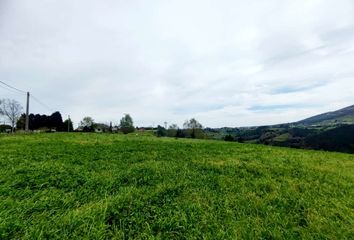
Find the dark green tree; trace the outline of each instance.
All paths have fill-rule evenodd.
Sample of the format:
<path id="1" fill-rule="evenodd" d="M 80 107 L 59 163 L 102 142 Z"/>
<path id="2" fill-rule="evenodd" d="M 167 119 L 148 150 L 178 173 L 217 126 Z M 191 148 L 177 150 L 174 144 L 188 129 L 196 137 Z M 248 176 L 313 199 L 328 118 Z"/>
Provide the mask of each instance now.
<path id="1" fill-rule="evenodd" d="M 51 116 L 37 114 L 33 114 L 33 113 L 29 114 L 29 129 L 32 130 L 39 130 L 37 129 L 46 130 L 54 129 L 57 131 L 67 131 L 67 124 L 64 124 L 60 112 L 57 111 L 50 115 Z M 16 123 L 18 129 L 23 129 L 24 131 L 25 127 L 26 115 L 22 114 L 20 118 L 18 119 L 17 124 Z"/>
<path id="2" fill-rule="evenodd" d="M 185 136 L 184 130 L 183 132 L 181 129 L 177 129 L 176 134 L 176 136 L 174 137 L 179 138 L 184 138 Z"/>
<path id="3" fill-rule="evenodd" d="M 58 112 L 54 112 L 49 118 L 49 127 L 52 128 L 56 129 L 58 131 L 63 131 L 64 129 L 62 117 L 60 113 L 60 112 L 56 111 Z"/>
<path id="4" fill-rule="evenodd" d="M 195 138 L 204 138 L 205 136 L 205 135 L 202 129 L 203 128 L 202 124 L 199 123 L 196 119 L 192 118 L 193 119 L 188 120 L 187 119 L 183 125 L 184 131 L 186 137 Z"/>
<path id="5" fill-rule="evenodd" d="M 73 124 L 71 120 L 72 119 L 66 119 L 63 124 L 63 130 L 65 130 L 71 132 L 75 129 L 73 129 Z"/>
<path id="6" fill-rule="evenodd" d="M 127 115 L 126 113 L 120 121 L 120 129 L 124 134 L 128 134 L 129 133 L 134 132 L 135 128 L 134 129 L 133 121 L 132 117 L 128 114 Z"/>
<path id="7" fill-rule="evenodd" d="M 224 141 L 235 141 L 235 138 L 231 135 L 229 134 L 224 137 Z"/>
<path id="8" fill-rule="evenodd" d="M 26 118 L 26 114 L 22 114 L 18 120 L 16 124 L 17 129 L 25 130 L 25 124 Z"/>
<path id="9" fill-rule="evenodd" d="M 163 137 L 167 136 L 167 130 L 163 127 L 159 125 L 157 126 L 156 135 L 159 137 Z"/>
<path id="10" fill-rule="evenodd" d="M 172 126 L 171 124 L 167 130 L 167 136 L 170 137 L 176 137 L 177 132 L 178 128 L 178 125 L 176 124 L 172 124 Z"/>

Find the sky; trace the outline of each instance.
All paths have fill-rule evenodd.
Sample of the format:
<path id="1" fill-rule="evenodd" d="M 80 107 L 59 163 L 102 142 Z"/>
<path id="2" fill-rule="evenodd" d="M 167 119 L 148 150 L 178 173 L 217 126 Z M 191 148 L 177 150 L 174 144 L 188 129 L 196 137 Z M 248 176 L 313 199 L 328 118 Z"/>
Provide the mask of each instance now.
<path id="1" fill-rule="evenodd" d="M 45 0 L 41 1 L 21 0 L 0 0 L 0 80 L 25 91 L 30 91 L 39 102 L 31 99 L 29 112 L 47 114 L 59 110 L 65 119 L 69 114 L 76 126 L 84 116 L 90 116 L 97 122 L 118 123 L 124 113 L 129 113 L 137 126 L 152 126 L 176 123 L 181 126 L 186 119 L 195 118 L 206 127 L 233 127 L 263 125 L 292 122 L 317 114 L 334 110 L 354 104 L 354 0 L 252 0 L 248 1 L 230 0 L 148 0 L 106 0 L 102 1 L 80 0 Z M 25 106 L 26 96 L 0 85 L 0 98 L 15 99 Z"/>

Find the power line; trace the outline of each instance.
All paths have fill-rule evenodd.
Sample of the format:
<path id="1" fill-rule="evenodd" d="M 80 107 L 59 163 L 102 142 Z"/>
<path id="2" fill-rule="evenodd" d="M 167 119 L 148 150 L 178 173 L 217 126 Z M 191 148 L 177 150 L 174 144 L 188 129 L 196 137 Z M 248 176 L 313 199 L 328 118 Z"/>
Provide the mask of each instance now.
<path id="1" fill-rule="evenodd" d="M 6 90 L 8 90 L 14 93 L 21 94 L 21 95 L 25 93 L 27 94 L 27 92 L 21 90 L 11 86 L 1 81 L 0 82 L 4 85 L 0 85 L 0 87 Z M 37 98 L 31 94 L 30 97 L 39 104 L 48 110 L 51 110 L 49 111 L 54 112 L 53 108 L 50 107 L 46 104 L 41 101 Z"/>
<path id="2" fill-rule="evenodd" d="M 29 92 L 25 91 L 22 90 L 12 86 L 2 81 L 0 81 L 1 85 L 0 86 L 1 87 L 7 90 L 14 91 L 18 92 L 16 93 L 26 94 L 27 96 L 26 121 L 26 125 L 28 121 L 28 119 L 29 111 L 28 113 L 29 105 L 29 98 L 30 98 L 45 108 L 52 112 L 55 112 L 55 110 L 47 105 L 31 94 Z M 28 127 L 26 127 L 26 130 L 28 130 Z"/>
<path id="3" fill-rule="evenodd" d="M 41 101 L 37 98 L 31 94 L 30 97 L 39 104 L 49 110 L 53 112 L 54 112 L 54 110 L 46 104 Z"/>
<path id="4" fill-rule="evenodd" d="M 10 91 L 12 93 L 18 94 L 22 96 L 23 96 L 23 93 L 19 93 L 19 92 L 9 88 L 3 85 L 0 85 L 0 88 Z"/>
<path id="5" fill-rule="evenodd" d="M 27 92 L 19 89 L 8 84 L 2 81 L 0 81 L 0 83 L 6 86 L 7 86 L 7 87 L 22 93 L 25 94 L 27 94 Z"/>
<path id="6" fill-rule="evenodd" d="M 16 94 L 22 96 L 25 94 L 23 93 L 8 87 L 5 85 L 0 84 L 0 88 L 1 88 L 8 91 L 13 94 Z"/>
<path id="7" fill-rule="evenodd" d="M 35 101 L 43 107 L 52 112 L 53 113 L 57 111 L 59 111 L 63 116 L 66 115 L 68 115 L 62 111 L 60 111 L 60 109 L 55 110 L 43 102 L 41 101 L 36 97 L 31 94 L 30 97 L 31 99 Z"/>

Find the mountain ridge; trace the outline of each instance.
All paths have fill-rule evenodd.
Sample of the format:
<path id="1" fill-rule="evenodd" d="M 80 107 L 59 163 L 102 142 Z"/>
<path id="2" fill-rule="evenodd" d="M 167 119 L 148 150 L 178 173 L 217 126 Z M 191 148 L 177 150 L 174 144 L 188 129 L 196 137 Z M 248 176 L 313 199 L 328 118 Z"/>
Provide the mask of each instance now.
<path id="1" fill-rule="evenodd" d="M 349 124 L 354 123 L 354 105 L 352 105 L 347 107 L 337 110 L 324 113 L 313 116 L 296 122 L 293 124 L 299 125 L 297 124 L 309 125 L 313 125 L 318 124 L 322 125 L 338 123 L 336 124 Z"/>
<path id="2" fill-rule="evenodd" d="M 352 105 L 347 107 L 334 111 L 324 113 L 307 118 L 296 122 L 279 124 L 275 125 L 233 128 L 206 129 L 206 133 L 210 138 L 219 139 L 223 139 L 226 141 L 233 141 L 253 143 L 298 148 L 313 149 L 331 151 L 337 151 L 341 152 L 354 153 L 354 105 Z"/>

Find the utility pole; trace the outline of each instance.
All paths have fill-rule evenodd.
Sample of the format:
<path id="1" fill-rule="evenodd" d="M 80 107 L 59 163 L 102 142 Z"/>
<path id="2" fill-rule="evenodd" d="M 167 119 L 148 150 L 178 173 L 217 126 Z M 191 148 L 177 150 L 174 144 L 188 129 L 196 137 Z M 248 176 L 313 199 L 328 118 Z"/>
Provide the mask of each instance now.
<path id="1" fill-rule="evenodd" d="M 68 115 L 68 132 L 70 132 L 70 124 L 71 120 L 70 119 L 70 115 Z"/>
<path id="2" fill-rule="evenodd" d="M 30 94 L 31 93 L 27 92 L 27 97 L 26 112 L 26 118 L 25 127 L 25 131 L 28 132 L 29 130 L 29 104 Z"/>

